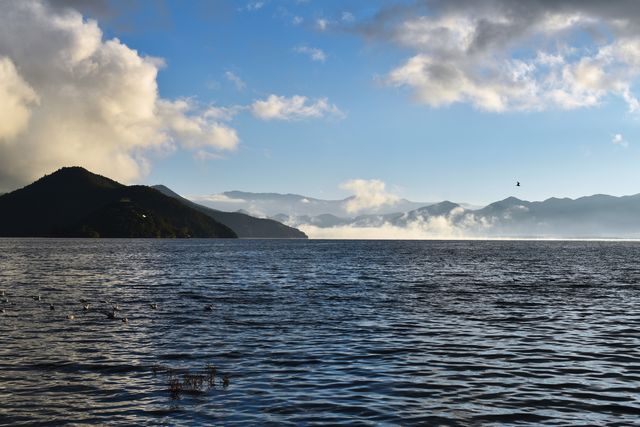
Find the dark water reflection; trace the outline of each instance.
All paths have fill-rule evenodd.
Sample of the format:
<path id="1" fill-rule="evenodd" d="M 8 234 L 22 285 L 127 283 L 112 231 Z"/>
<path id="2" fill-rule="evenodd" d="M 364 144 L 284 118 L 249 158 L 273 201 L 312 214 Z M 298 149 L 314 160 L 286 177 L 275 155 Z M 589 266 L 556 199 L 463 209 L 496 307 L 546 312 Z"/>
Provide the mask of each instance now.
<path id="1" fill-rule="evenodd" d="M 528 424 L 533 425 L 630 425 L 640 420 L 640 266 L 640 244 L 601 242 L 420 242 L 141 240 L 72 240 L 0 239 L 0 285 L 9 301 L 0 317 L 0 424 L 61 423 L 101 423 L 147 425 L 250 424 L 325 424 L 482 425 Z M 176 368 L 201 368 L 209 361 L 231 375 L 231 386 L 172 400 L 164 376 L 154 376 L 150 367 L 160 364 Z M 106 319 L 107 300 L 119 303 L 130 324 Z M 82 311 L 82 300 L 92 302 L 90 311 Z M 202 310 L 213 303 L 213 312 Z"/>

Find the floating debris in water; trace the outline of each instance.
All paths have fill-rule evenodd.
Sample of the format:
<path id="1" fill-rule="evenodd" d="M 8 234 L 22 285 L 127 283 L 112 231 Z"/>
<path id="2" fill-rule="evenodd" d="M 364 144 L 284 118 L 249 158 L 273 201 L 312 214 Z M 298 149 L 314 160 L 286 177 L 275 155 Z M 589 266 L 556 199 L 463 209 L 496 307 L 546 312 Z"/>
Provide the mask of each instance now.
<path id="1" fill-rule="evenodd" d="M 212 387 L 215 385 L 215 381 L 217 370 L 217 369 L 214 365 L 208 364 L 207 364 L 205 368 L 207 375 L 210 387 Z"/>
<path id="2" fill-rule="evenodd" d="M 170 378 L 169 383 L 169 389 L 172 399 L 177 399 L 179 398 L 182 391 L 182 384 L 179 379 L 175 378 Z"/>
<path id="3" fill-rule="evenodd" d="M 74 320 L 75 318 L 76 317 L 72 314 L 68 314 L 70 315 L 67 315 L 67 319 L 70 320 Z"/>
<path id="4" fill-rule="evenodd" d="M 155 310 L 158 307 L 156 303 L 151 303 L 150 306 L 150 308 Z"/>
<path id="5" fill-rule="evenodd" d="M 54 305 L 52 304 L 51 303 L 49 307 L 51 311 L 54 311 L 55 309 Z"/>
<path id="6" fill-rule="evenodd" d="M 90 304 L 86 303 L 84 304 L 83 305 L 83 309 L 84 311 L 88 311 L 90 307 Z"/>
<path id="7" fill-rule="evenodd" d="M 179 370 L 166 367 L 159 365 L 154 365 L 150 368 L 154 376 L 157 376 L 159 372 L 164 371 L 168 378 L 168 388 L 171 395 L 172 399 L 176 399 L 180 398 L 182 394 L 199 394 L 204 393 L 212 389 L 216 386 L 217 371 L 217 367 L 211 364 L 207 364 L 203 370 Z M 229 375 L 225 373 L 219 384 L 225 388 L 229 386 Z"/>
<path id="8" fill-rule="evenodd" d="M 207 311 L 213 311 L 214 307 L 213 309 L 213 305 L 209 305 L 205 306 L 204 310 Z"/>

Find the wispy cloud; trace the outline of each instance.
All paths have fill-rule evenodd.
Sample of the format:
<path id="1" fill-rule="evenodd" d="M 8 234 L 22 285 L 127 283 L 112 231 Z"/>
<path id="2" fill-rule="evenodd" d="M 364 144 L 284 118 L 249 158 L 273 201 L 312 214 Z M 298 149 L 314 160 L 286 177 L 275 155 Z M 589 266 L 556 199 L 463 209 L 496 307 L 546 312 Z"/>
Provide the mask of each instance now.
<path id="1" fill-rule="evenodd" d="M 241 91 L 245 89 L 246 85 L 244 81 L 238 76 L 234 73 L 230 71 L 226 71 L 224 75 L 227 80 L 234 84 L 237 90 Z"/>
<path id="2" fill-rule="evenodd" d="M 340 18 L 342 22 L 349 23 L 353 22 L 355 19 L 354 15 L 351 12 L 345 11 L 341 13 L 341 17 Z"/>
<path id="3" fill-rule="evenodd" d="M 217 160 L 223 159 L 225 157 L 218 153 L 214 153 L 204 150 L 197 150 L 194 154 L 194 158 L 199 161 L 206 162 L 206 161 Z"/>
<path id="4" fill-rule="evenodd" d="M 328 20 L 323 18 L 320 18 L 316 20 L 316 28 L 321 31 L 325 31 L 328 27 L 329 26 L 329 22 Z"/>
<path id="5" fill-rule="evenodd" d="M 324 63 L 327 58 L 326 53 L 322 50 L 318 48 L 311 47 L 309 46 L 304 45 L 293 48 L 295 52 L 307 55 L 312 61 L 322 62 Z"/>
<path id="6" fill-rule="evenodd" d="M 629 142 L 624 138 L 622 134 L 617 133 L 612 136 L 611 142 L 616 145 L 622 146 L 622 147 L 626 148 L 629 146 Z"/>
<path id="7" fill-rule="evenodd" d="M 250 1 L 243 7 L 238 10 L 243 11 L 253 12 L 262 9 L 265 5 L 266 1 Z"/>
<path id="8" fill-rule="evenodd" d="M 210 90 L 216 90 L 220 89 L 220 84 L 218 81 L 210 79 L 205 82 L 205 87 Z"/>
<path id="9" fill-rule="evenodd" d="M 191 200 L 196 201 L 222 202 L 227 203 L 235 203 L 237 204 L 246 202 L 246 200 L 237 198 L 232 198 L 222 193 L 218 193 L 220 194 L 204 195 L 191 196 L 187 197 Z"/>
<path id="10" fill-rule="evenodd" d="M 203 116 L 210 119 L 221 121 L 229 121 L 233 119 L 236 115 L 243 111 L 246 107 L 235 105 L 237 106 L 224 107 L 210 106 L 203 111 Z"/>
<path id="11" fill-rule="evenodd" d="M 170 138 L 188 148 L 201 149 L 206 147 L 227 150 L 234 150 L 240 141 L 236 130 L 218 121 L 219 117 L 211 114 L 212 108 L 208 109 L 209 115 L 206 111 L 202 111 L 197 115 L 192 115 L 191 112 L 198 108 L 190 99 L 180 99 L 182 100 L 171 101 L 159 100 L 158 105 L 159 114 L 164 125 L 168 126 Z"/>
<path id="12" fill-rule="evenodd" d="M 321 98 L 314 101 L 310 100 L 305 96 L 295 95 L 291 97 L 280 96 L 273 94 L 263 100 L 256 100 L 250 107 L 253 114 L 258 118 L 265 120 L 297 120 L 307 118 L 317 118 L 332 115 L 342 117 L 343 114 L 336 105 L 329 103 L 328 98 Z"/>

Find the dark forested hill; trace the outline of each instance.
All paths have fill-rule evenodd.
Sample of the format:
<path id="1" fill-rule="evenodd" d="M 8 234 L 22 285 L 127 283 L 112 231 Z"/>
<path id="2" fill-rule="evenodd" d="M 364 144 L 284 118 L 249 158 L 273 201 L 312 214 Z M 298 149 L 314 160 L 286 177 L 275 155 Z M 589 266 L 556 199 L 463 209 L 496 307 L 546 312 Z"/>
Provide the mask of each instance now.
<path id="1" fill-rule="evenodd" d="M 169 197 L 152 188 L 144 186 L 127 186 L 79 167 L 67 167 L 50 174 L 23 188 L 0 196 L 0 236 L 21 237 L 229 237 L 238 237 L 230 228 L 174 198 Z"/>

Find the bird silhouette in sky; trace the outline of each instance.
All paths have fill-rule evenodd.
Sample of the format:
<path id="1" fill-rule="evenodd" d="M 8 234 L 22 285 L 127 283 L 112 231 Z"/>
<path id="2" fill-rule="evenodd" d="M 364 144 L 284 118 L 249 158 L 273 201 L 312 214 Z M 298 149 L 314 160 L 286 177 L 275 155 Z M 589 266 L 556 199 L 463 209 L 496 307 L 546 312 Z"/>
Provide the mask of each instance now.
<path id="1" fill-rule="evenodd" d="M 517 180 L 516 186 L 519 187 L 521 186 L 520 182 L 518 181 Z"/>

